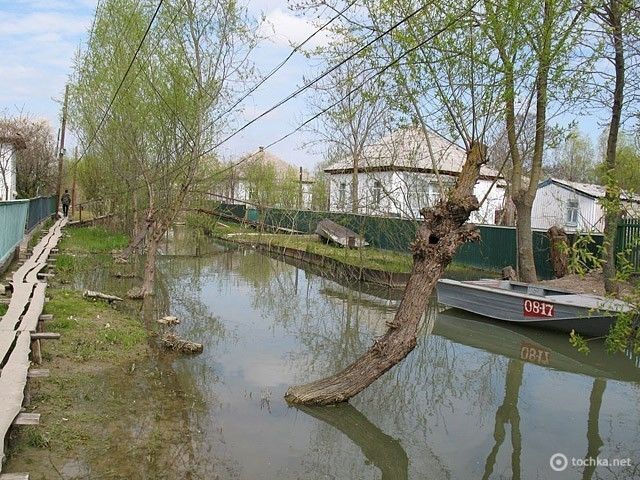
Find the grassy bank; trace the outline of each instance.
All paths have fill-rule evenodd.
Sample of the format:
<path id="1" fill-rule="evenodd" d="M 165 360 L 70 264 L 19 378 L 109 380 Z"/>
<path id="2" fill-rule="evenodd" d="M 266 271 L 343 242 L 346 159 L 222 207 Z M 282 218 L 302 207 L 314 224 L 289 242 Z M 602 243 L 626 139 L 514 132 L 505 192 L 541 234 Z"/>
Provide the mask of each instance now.
<path id="1" fill-rule="evenodd" d="M 155 351 L 153 337 L 137 316 L 126 313 L 132 308 L 114 307 L 102 301 L 90 301 L 68 286 L 67 280 L 90 269 L 111 267 L 111 256 L 104 253 L 126 244 L 127 238 L 98 228 L 68 228 L 60 245 L 61 253 L 56 261 L 59 271 L 47 288 L 47 295 L 52 299 L 45 305 L 45 312 L 55 317 L 44 325 L 47 331 L 62 333 L 60 341 L 43 343 L 43 364 L 37 368 L 50 369 L 50 378 L 30 380 L 32 400 L 27 410 L 42 414 L 40 426 L 15 428 L 9 444 L 8 460 L 4 472 L 29 472 L 32 479 L 73 478 L 183 478 L 184 473 L 171 457 L 178 449 L 189 448 L 183 444 L 188 428 L 186 417 L 187 406 L 198 402 L 192 394 L 187 394 L 169 366 L 171 359 Z"/>
<path id="2" fill-rule="evenodd" d="M 327 244 L 319 239 L 317 235 L 274 234 L 258 231 L 254 228 L 223 220 L 219 222 L 201 220 L 201 223 L 192 225 L 204 229 L 209 235 L 226 240 L 243 243 L 257 243 L 297 249 L 325 256 L 349 265 L 395 273 L 410 273 L 413 264 L 411 254 L 369 247 L 362 249 L 348 249 Z M 446 271 L 455 276 L 464 277 L 470 273 L 472 277 L 495 276 L 495 273 L 478 270 L 470 267 L 454 264 L 450 264 Z"/>

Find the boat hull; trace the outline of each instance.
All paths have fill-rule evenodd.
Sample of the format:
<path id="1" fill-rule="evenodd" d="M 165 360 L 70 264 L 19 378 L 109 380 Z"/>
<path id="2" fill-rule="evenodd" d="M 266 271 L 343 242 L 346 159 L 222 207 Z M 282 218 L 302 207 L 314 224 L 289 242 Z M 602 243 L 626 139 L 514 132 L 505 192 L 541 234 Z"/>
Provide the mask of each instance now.
<path id="1" fill-rule="evenodd" d="M 564 332 L 574 331 L 582 335 L 593 337 L 605 336 L 609 331 L 611 326 L 616 321 L 617 312 L 566 304 L 547 297 L 519 294 L 492 288 L 484 288 L 462 282 L 447 280 L 440 280 L 437 286 L 438 302 L 444 305 L 462 310 L 493 319 L 524 325 Z M 532 309 L 532 305 L 540 307 Z"/>

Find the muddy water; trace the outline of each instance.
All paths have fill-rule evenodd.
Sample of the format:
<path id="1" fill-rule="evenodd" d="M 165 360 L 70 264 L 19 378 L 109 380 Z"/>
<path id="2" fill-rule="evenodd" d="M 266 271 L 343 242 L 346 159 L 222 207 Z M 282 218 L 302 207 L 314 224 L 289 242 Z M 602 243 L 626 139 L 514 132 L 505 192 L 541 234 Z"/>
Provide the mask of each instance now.
<path id="1" fill-rule="evenodd" d="M 247 479 L 449 479 L 502 478 L 543 479 L 638 478 L 640 470 L 640 372 L 634 361 L 624 356 L 608 357 L 597 342 L 588 358 L 574 352 L 563 335 L 488 323 L 470 315 L 441 311 L 433 301 L 426 313 L 419 345 L 408 358 L 348 404 L 330 408 L 298 409 L 288 407 L 282 398 L 288 386 L 336 372 L 358 356 L 384 328 L 385 321 L 393 317 L 399 293 L 326 279 L 316 273 L 252 251 L 229 248 L 213 242 L 200 243 L 196 252 L 190 241 L 168 246 L 159 261 L 158 312 L 170 312 L 183 319 L 178 331 L 185 337 L 206 344 L 202 355 L 174 360 L 173 368 L 178 376 L 198 390 L 204 404 L 188 414 L 193 463 L 187 467 L 189 478 Z M 550 457 L 558 452 L 566 456 L 569 464 L 561 473 L 550 468 Z M 599 459 L 601 466 L 584 465 L 584 457 Z M 603 466 L 617 459 L 632 466 Z"/>

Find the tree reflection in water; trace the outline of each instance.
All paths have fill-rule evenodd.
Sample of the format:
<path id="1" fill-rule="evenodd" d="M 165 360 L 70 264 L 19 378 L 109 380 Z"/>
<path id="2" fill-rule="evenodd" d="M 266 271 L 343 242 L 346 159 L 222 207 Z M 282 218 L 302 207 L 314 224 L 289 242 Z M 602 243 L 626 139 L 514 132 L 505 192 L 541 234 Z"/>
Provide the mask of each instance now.
<path id="1" fill-rule="evenodd" d="M 307 407 L 299 406 L 295 408 L 325 423 L 338 430 L 349 438 L 353 443 L 359 447 L 369 462 L 375 465 L 382 473 L 382 480 L 408 480 L 408 467 L 409 463 L 407 454 L 399 441 L 386 434 L 381 430 L 351 404 L 345 403 L 336 406 L 326 407 Z"/>
<path id="2" fill-rule="evenodd" d="M 510 423 L 512 451 L 511 461 L 512 473 L 512 479 L 519 480 L 521 477 L 521 471 L 520 464 L 522 444 L 522 438 L 520 428 L 520 416 L 518 408 L 518 404 L 519 394 L 522 383 L 524 363 L 521 360 L 509 359 L 506 375 L 504 401 L 497 409 L 495 417 L 494 436 L 495 444 L 486 460 L 483 480 L 489 479 L 493 471 L 498 453 L 501 446 L 505 439 L 506 433 L 505 424 Z"/>
<path id="3" fill-rule="evenodd" d="M 538 451 L 527 447 L 526 440 L 537 442 L 548 437 L 541 431 L 519 432 L 540 419 L 524 411 L 521 422 L 519 395 L 532 386 L 523 379 L 523 361 L 488 350 L 472 332 L 462 329 L 459 337 L 448 337 L 442 327 L 429 334 L 439 316 L 436 302 L 429 303 L 419 346 L 404 360 L 341 410 L 313 410 L 297 416 L 284 406 L 278 393 L 285 381 L 306 381 L 340 369 L 364 351 L 395 311 L 398 295 L 381 289 L 370 289 L 364 285 L 330 280 L 247 249 L 202 259 L 174 259 L 164 267 L 166 291 L 176 309 L 201 329 L 203 337 L 213 344 L 202 356 L 184 362 L 185 368 L 194 374 L 206 397 L 220 388 L 228 405 L 215 406 L 215 400 L 200 424 L 212 453 L 224 451 L 234 460 L 226 478 L 260 478 L 258 462 L 269 461 L 271 478 L 379 478 L 380 470 L 385 478 L 464 478 L 496 478 L 510 463 L 514 478 L 524 477 L 539 468 L 548 468 L 548 459 L 541 459 Z M 598 418 L 605 380 L 594 380 L 589 408 L 587 456 L 600 453 L 603 441 L 598 432 Z M 527 370 L 542 380 L 541 407 L 555 414 L 554 395 L 546 395 L 556 379 L 567 380 L 576 390 L 582 386 L 571 373 L 552 374 L 543 366 L 527 364 Z M 273 412 L 266 415 L 251 398 L 242 396 L 270 389 Z M 579 446 L 585 435 L 580 427 L 566 425 L 569 439 Z M 223 440 L 216 436 L 223 423 L 239 426 Z M 470 456 L 466 465 L 450 452 L 459 450 Z M 583 478 L 595 478 L 603 470 L 584 469 Z M 511 444 L 510 460 L 503 460 L 507 434 Z M 493 341 L 512 341 L 509 331 Z M 292 441 L 277 434 L 291 428 Z M 249 462 L 242 455 L 254 451 L 257 458 Z M 626 384 L 615 382 L 618 391 L 630 391 Z M 614 435 L 603 442 L 608 446 L 617 441 Z M 258 439 L 270 438 L 267 449 Z M 213 373 L 219 365 L 220 383 Z M 220 338 L 220 349 L 215 349 L 216 338 Z M 582 404 L 576 414 L 587 411 Z M 198 323 L 206 315 L 210 320 Z M 229 338 L 230 332 L 239 338 Z"/>

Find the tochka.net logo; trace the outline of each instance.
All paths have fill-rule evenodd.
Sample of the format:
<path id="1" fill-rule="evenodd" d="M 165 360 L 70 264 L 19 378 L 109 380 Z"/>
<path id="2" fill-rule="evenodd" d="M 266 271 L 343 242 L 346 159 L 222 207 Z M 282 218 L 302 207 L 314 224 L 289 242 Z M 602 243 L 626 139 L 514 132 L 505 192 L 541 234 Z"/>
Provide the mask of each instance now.
<path id="1" fill-rule="evenodd" d="M 551 455 L 549 462 L 551 469 L 557 472 L 562 472 L 569 468 L 582 468 L 590 466 L 597 467 L 630 467 L 633 465 L 630 458 L 613 458 L 593 457 L 579 458 L 573 457 L 569 458 L 564 454 L 559 452 Z"/>

